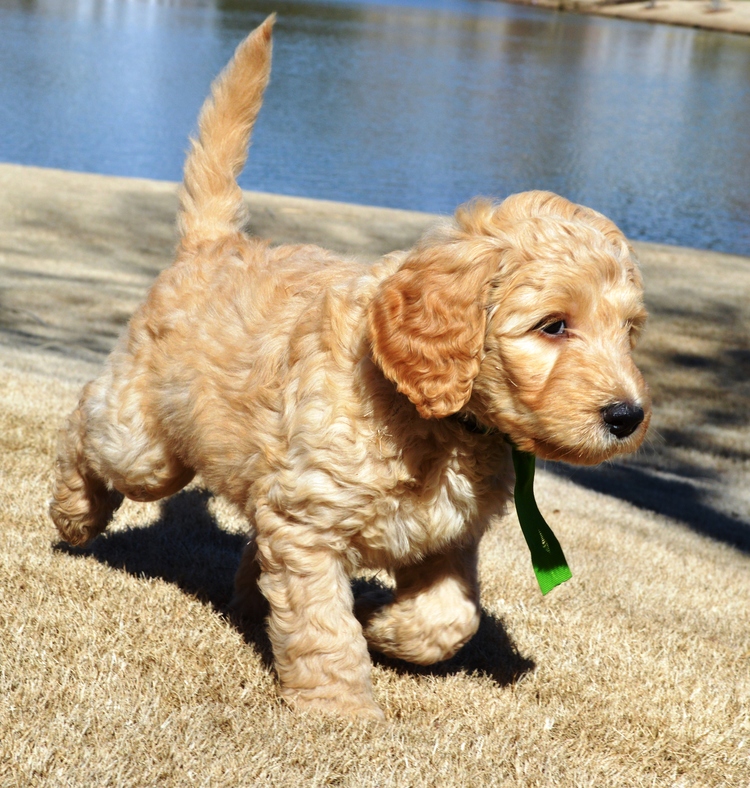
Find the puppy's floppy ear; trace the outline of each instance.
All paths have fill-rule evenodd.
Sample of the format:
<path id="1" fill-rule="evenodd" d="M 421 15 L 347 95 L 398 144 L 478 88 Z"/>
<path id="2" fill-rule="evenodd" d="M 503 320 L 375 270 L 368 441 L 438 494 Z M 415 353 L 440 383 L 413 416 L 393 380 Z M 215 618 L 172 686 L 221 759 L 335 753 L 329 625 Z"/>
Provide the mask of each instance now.
<path id="1" fill-rule="evenodd" d="M 439 244 L 416 249 L 408 256 L 401 268 L 382 283 L 368 309 L 368 327 L 373 359 L 387 377 L 396 384 L 398 391 L 410 398 L 423 418 L 441 418 L 456 412 L 468 401 L 482 359 L 486 321 L 485 306 L 489 284 L 488 265 L 478 256 L 468 261 L 459 249 L 460 244 Z"/>

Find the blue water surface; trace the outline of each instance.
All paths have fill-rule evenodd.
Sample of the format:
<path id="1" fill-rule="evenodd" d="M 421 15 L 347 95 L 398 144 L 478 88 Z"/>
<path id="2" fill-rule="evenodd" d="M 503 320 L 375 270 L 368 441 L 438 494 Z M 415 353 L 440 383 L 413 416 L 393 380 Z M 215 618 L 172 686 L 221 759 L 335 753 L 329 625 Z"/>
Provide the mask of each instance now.
<path id="1" fill-rule="evenodd" d="M 242 37 L 270 11 L 278 11 L 273 76 L 241 185 L 249 189 L 445 213 L 478 193 L 500 197 L 531 188 L 550 189 L 608 214 L 633 238 L 750 254 L 750 37 L 560 13 L 484 0 L 289 2 L 172 0 L 0 0 L 0 161 L 178 181 L 189 136 L 210 83 Z"/>

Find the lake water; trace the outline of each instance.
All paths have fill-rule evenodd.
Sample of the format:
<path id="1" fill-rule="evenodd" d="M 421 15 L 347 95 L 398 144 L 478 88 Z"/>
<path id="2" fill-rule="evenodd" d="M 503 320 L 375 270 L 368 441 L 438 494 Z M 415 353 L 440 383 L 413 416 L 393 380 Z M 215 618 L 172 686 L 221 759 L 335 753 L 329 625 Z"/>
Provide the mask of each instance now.
<path id="1" fill-rule="evenodd" d="M 446 213 L 477 193 L 498 196 L 533 188 L 550 189 L 608 214 L 633 238 L 750 254 L 750 38 L 552 12 L 482 0 L 440 0 L 408 3 L 97 0 L 0 0 L 0 160 L 83 171 L 179 180 L 188 137 L 211 80 L 244 34 L 272 10 L 278 11 L 273 76 L 242 185 L 249 189 Z"/>

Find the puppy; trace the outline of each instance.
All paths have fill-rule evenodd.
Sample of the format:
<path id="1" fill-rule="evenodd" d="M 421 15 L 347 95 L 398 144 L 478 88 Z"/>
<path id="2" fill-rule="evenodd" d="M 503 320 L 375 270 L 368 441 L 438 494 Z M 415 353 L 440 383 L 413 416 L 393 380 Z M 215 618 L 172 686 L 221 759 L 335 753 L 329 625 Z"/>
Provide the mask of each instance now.
<path id="1" fill-rule="evenodd" d="M 180 240 L 175 263 L 160 275 L 95 381 L 89 383 L 60 438 L 51 515 L 65 541 L 82 546 L 105 529 L 122 496 L 148 502 L 176 493 L 198 473 L 206 487 L 241 507 L 253 527 L 236 578 L 236 607 L 250 613 L 264 596 L 270 610 L 268 624 L 282 694 L 293 706 L 367 717 L 383 717 L 372 696 L 368 647 L 421 665 L 448 658 L 473 636 L 479 624 L 477 546 L 491 519 L 505 510 L 514 478 L 509 442 L 544 459 L 590 464 L 639 447 L 650 418 L 649 394 L 630 354 L 646 318 L 640 276 L 623 233 L 606 217 L 547 192 L 518 193 L 499 204 L 481 200 L 465 205 L 408 251 L 394 252 L 369 267 L 313 246 L 276 246 L 244 235 L 245 209 L 236 178 L 245 163 L 251 131 L 270 75 L 272 16 L 243 41 L 200 112 L 199 135 L 187 157 L 179 218 Z M 388 568 L 396 580 L 391 599 L 354 601 L 350 578 L 360 568 Z"/>

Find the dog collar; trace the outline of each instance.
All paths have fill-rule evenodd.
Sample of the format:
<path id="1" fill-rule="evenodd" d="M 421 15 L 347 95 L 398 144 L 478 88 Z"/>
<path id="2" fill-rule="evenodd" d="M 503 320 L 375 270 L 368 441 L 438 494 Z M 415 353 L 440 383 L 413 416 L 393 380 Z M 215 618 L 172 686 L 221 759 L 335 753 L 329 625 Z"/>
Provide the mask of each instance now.
<path id="1" fill-rule="evenodd" d="M 477 420 L 473 414 L 460 412 L 448 417 L 462 427 L 469 433 L 477 435 L 489 435 L 497 432 L 496 428 L 487 426 Z"/>
<path id="2" fill-rule="evenodd" d="M 531 554 L 533 568 L 543 596 L 573 576 L 566 561 L 560 544 L 539 510 L 535 499 L 533 487 L 535 471 L 535 454 L 520 451 L 511 443 L 513 463 L 516 475 L 514 490 L 514 501 L 519 522 Z"/>

